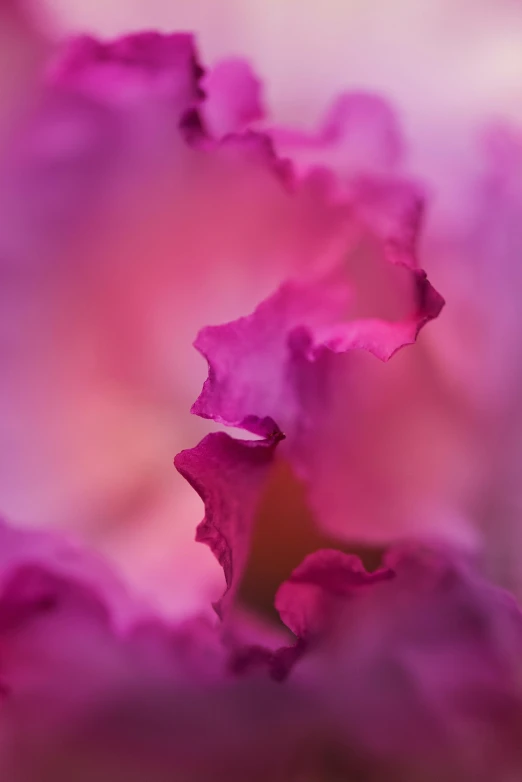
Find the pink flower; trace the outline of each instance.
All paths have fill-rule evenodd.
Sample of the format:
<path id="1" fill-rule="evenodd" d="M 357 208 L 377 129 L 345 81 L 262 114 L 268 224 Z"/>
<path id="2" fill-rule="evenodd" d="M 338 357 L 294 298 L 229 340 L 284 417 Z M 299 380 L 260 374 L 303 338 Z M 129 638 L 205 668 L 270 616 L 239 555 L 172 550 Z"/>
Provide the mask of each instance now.
<path id="1" fill-rule="evenodd" d="M 324 8 L 320 19 L 305 3 L 300 12 L 305 43 L 316 34 L 318 22 L 339 34 L 304 62 L 305 46 L 268 47 L 267 41 L 289 29 L 291 6 L 281 2 L 279 26 L 254 1 L 247 10 L 228 3 L 217 16 L 199 4 L 145 7 L 138 11 L 161 24 L 196 25 L 210 60 L 237 52 L 251 55 L 268 75 L 267 97 L 261 95 L 261 81 L 244 61 L 227 59 L 198 78 L 190 39 L 131 38 L 112 46 L 84 37 L 56 53 L 43 93 L 21 128 L 4 180 L 4 208 L 10 254 L 39 260 L 47 285 L 11 281 L 9 329 L 23 311 L 23 329 L 16 329 L 16 360 L 1 408 L 9 446 L 0 498 L 4 511 L 18 522 L 72 527 L 116 560 L 118 566 L 176 613 L 192 607 L 165 599 L 166 590 L 192 577 L 193 606 L 219 590 L 219 574 L 203 550 L 185 567 L 199 505 L 168 465 L 173 454 L 208 431 L 186 413 L 203 379 L 203 365 L 189 345 L 200 328 L 248 314 L 287 277 L 308 271 L 324 250 L 327 264 L 347 236 L 336 236 L 340 215 L 323 178 L 306 174 L 318 164 L 345 178 L 383 177 L 413 205 L 429 196 L 421 229 L 421 263 L 452 305 L 413 351 L 403 351 L 388 367 L 353 353 L 336 364 L 363 364 L 348 403 L 344 383 L 337 383 L 317 428 L 326 446 L 317 449 L 313 492 L 328 531 L 378 544 L 409 535 L 442 536 L 484 552 L 497 577 L 516 589 L 516 506 L 516 447 L 497 445 L 513 416 L 502 389 L 516 399 L 516 381 L 510 370 L 516 330 L 516 279 L 496 276 L 494 298 L 487 273 L 476 296 L 467 295 L 475 279 L 477 225 L 485 226 L 481 252 L 507 230 L 506 264 L 516 237 L 517 188 L 499 184 L 498 153 L 481 153 L 470 141 L 480 119 L 514 104 L 515 83 L 499 58 L 482 52 L 511 51 L 514 10 L 502 5 L 492 19 L 488 2 L 477 8 L 473 36 L 457 52 L 441 37 L 451 11 L 452 30 L 461 18 L 455 4 L 409 12 L 413 42 L 382 13 L 373 18 L 370 7 Z M 165 127 L 184 115 L 184 135 L 197 133 L 196 113 L 215 140 L 230 131 L 266 127 L 280 157 L 290 158 L 299 177 L 289 198 L 266 141 L 255 135 L 203 150 L 171 144 Z M 63 9 L 113 33 L 123 24 L 110 5 Z M 29 64 L 47 43 L 20 14 L 11 12 Z M 400 306 L 385 284 L 367 290 L 385 314 Z M 390 93 L 405 120 L 407 144 L 395 113 L 383 99 L 360 90 L 361 83 Z M 493 474 L 491 453 L 508 453 L 509 466 Z M 470 78 L 479 61 L 487 63 L 479 86 Z M 352 412 L 350 438 L 337 423 L 346 420 L 348 404 Z M 431 46 L 433 70 L 417 54 Z M 182 166 L 184 174 L 173 182 L 167 171 Z M 61 176 L 43 176 L 53 160 Z M 358 86 L 357 92 L 336 96 L 347 84 Z M 450 71 L 454 90 L 440 89 Z M 430 89 L 417 88 L 421 71 Z M 13 95 L 27 95 L 25 79 Z M 241 41 L 231 19 L 241 20 Z M 357 46 L 366 34 L 370 51 Z M 350 203 L 368 197 L 350 192 Z M 36 432 L 42 451 L 33 449 Z M 74 266 L 59 260 L 75 256 Z M 510 160 L 519 155 L 513 142 Z M 327 501 L 332 489 L 340 499 Z M 175 215 L 164 205 L 174 201 Z"/>
<path id="2" fill-rule="evenodd" d="M 513 419 L 501 388 L 517 388 L 509 370 L 516 321 L 514 287 L 497 280 L 496 306 L 490 305 L 489 286 L 471 302 L 468 293 L 477 251 L 473 241 L 498 166 L 494 156 L 484 184 L 473 181 L 479 155 L 455 155 L 471 137 L 470 122 L 434 88 L 431 110 L 413 86 L 414 68 L 390 67 L 400 41 L 392 36 L 381 57 L 365 57 L 343 37 L 346 74 L 338 67 L 339 45 L 321 48 L 310 90 L 290 101 L 290 81 L 276 56 L 266 63 L 263 27 L 251 50 L 269 71 L 269 102 L 261 94 L 260 80 L 242 60 L 227 60 L 199 76 L 190 38 L 131 37 L 111 46 L 84 36 L 56 53 L 44 88 L 20 128 L 4 178 L 3 207 L 10 255 L 45 269 L 46 285 L 10 282 L 8 328 L 26 311 L 12 347 L 16 355 L 0 408 L 9 445 L 0 497 L 3 510 L 18 522 L 72 527 L 116 560 L 118 566 L 178 614 L 218 591 L 220 575 L 202 549 L 185 568 L 199 505 L 168 465 L 173 454 L 207 431 L 186 413 L 203 379 L 203 367 L 189 345 L 201 327 L 248 314 L 286 278 L 333 262 L 340 247 L 356 240 L 345 234 L 347 204 L 391 199 L 359 219 L 373 221 L 383 241 L 411 241 L 392 232 L 418 231 L 416 211 L 429 193 L 421 260 L 447 298 L 455 302 L 412 352 L 404 351 L 387 367 L 355 353 L 335 362 L 342 374 L 358 362 L 358 384 L 337 383 L 315 425 L 322 444 L 315 449 L 312 501 L 327 531 L 379 545 L 408 535 L 441 536 L 486 552 L 497 577 L 516 588 L 516 564 L 508 561 L 517 535 L 511 505 L 518 502 L 508 468 L 492 482 L 491 458 L 502 428 L 492 422 Z M 383 276 L 383 285 L 365 287 L 368 311 L 401 316 L 401 283 L 395 267 L 382 265 L 378 274 L 397 277 L 394 294 Z M 355 81 L 388 87 L 407 119 L 407 145 L 394 112 L 382 98 L 359 91 L 335 98 L 335 90 Z M 518 201 L 509 185 L 498 209 L 488 211 L 486 248 Z M 387 20 L 373 20 L 360 8 L 338 19 L 342 31 L 380 30 Z M 248 135 L 249 126 L 260 128 L 265 104 L 276 117 L 264 121 L 279 157 L 291 158 L 296 177 L 289 197 L 290 176 L 264 136 Z M 501 82 L 503 69 L 484 81 L 484 93 L 469 96 L 469 117 L 476 117 Z M 197 21 L 210 56 L 234 51 L 231 36 L 211 39 L 204 13 Z M 30 55 L 46 47 L 25 20 L 18 34 Z M 192 579 L 189 604 L 171 604 L 166 590 Z M 488 9 L 485 3 L 477 17 L 473 52 L 483 51 Z M 492 45 L 505 40 L 511 11 L 499 10 Z M 436 125 L 442 116 L 455 118 L 435 146 L 428 119 Z M 467 83 L 465 62 L 445 58 L 458 75 L 460 88 Z M 498 506 L 500 496 L 505 507 L 484 520 L 475 507 Z M 173 144 L 166 128 L 183 117 L 181 133 Z M 313 15 L 306 5 L 302 14 L 303 29 L 311 36 Z M 236 129 L 243 136 L 217 145 L 211 142 Z M 291 70 L 300 67 L 297 50 L 287 49 Z M 424 14 L 410 21 L 426 39 Z M 208 137 L 195 143 L 199 120 L 205 123 Z M 194 4 L 175 13 L 198 15 L 203 9 Z M 318 164 L 334 172 L 330 179 L 313 171 Z M 506 80 L 501 108 L 513 94 Z M 497 515 L 508 520 L 499 537 Z M 241 17 L 247 42 L 251 23 Z M 295 121 L 295 127 L 282 126 L 279 117 Z M 350 408 L 350 437 L 343 436 Z M 517 226 L 511 221 L 507 229 L 515 239 Z M 60 165 L 60 176 L 43 174 Z M 263 11 L 252 5 L 252 21 Z"/>
<path id="3" fill-rule="evenodd" d="M 337 197 L 353 197 L 355 179 L 360 177 L 409 178 L 413 171 L 426 205 L 421 228 L 421 262 L 451 305 L 431 330 L 423 334 L 414 352 L 403 352 L 386 368 L 365 357 L 352 355 L 335 365 L 321 413 L 314 412 L 317 446 L 304 456 L 299 450 L 300 473 L 309 487 L 313 507 L 324 528 L 338 536 L 377 545 L 414 534 L 425 538 L 442 537 L 479 553 L 494 577 L 518 593 L 520 576 L 517 558 L 519 495 L 517 484 L 520 436 L 515 421 L 520 385 L 513 356 L 518 355 L 518 279 L 516 251 L 519 241 L 516 219 L 520 204 L 519 178 L 520 134 L 504 122 L 492 125 L 493 102 L 465 118 L 457 116 L 434 143 L 430 127 L 417 127 L 410 95 L 410 145 L 405 145 L 395 115 L 380 97 L 355 91 L 336 97 L 315 130 L 268 125 L 278 153 L 290 157 L 299 176 L 306 177 L 327 169 L 334 173 Z M 256 378 L 255 390 L 262 403 L 256 411 L 254 398 L 248 415 L 261 416 L 274 391 L 273 374 L 258 364 L 264 379 Z M 238 364 L 226 382 L 221 371 L 218 382 L 237 389 Z M 270 414 L 286 433 L 285 411 Z M 355 384 L 348 384 L 354 362 L 360 363 Z M 206 333 L 197 342 L 206 354 Z M 302 415 L 312 402 L 300 400 Z M 285 378 L 285 398 L 292 396 Z"/>
<path id="4" fill-rule="evenodd" d="M 448 337 L 433 324 L 445 304 L 419 262 L 418 248 L 430 186 L 443 201 L 457 191 L 426 164 L 426 181 L 414 180 L 408 148 L 392 108 L 375 94 L 356 91 L 338 97 L 314 132 L 265 120 L 261 82 L 247 63 L 229 59 L 204 74 L 190 34 L 137 33 L 106 42 L 82 35 L 63 44 L 41 65 L 50 41 L 22 5 L 5 1 L 0 9 L 17 62 L 0 104 L 0 267 L 2 282 L 0 421 L 5 432 L 0 499 L 9 515 L 33 525 L 70 526 L 96 541 L 126 576 L 122 581 L 99 556 L 56 535 L 0 525 L 0 776 L 10 782 L 155 780 L 312 782 L 318 779 L 508 781 L 520 776 L 522 616 L 514 598 L 486 580 L 483 568 L 499 564 L 495 550 L 477 557 L 490 535 L 473 503 L 510 485 L 516 429 L 506 438 L 503 427 L 516 407 L 518 375 L 509 373 L 509 357 L 516 349 L 516 308 L 504 305 L 491 338 L 478 327 L 472 341 L 489 360 L 489 383 L 474 392 L 481 375 L 476 362 L 444 361 Z M 517 134 L 498 127 L 487 136 L 482 181 L 461 180 L 470 200 L 449 219 L 443 204 L 428 225 L 424 251 L 437 276 L 458 288 L 471 256 L 484 258 L 488 294 L 498 304 L 517 277 L 512 251 L 517 229 Z M 201 419 L 248 432 L 249 440 L 215 430 L 174 459 L 186 492 L 174 484 L 171 456 L 206 430 L 177 409 L 196 397 L 203 367 L 189 344 L 199 331 L 195 345 L 208 362 L 208 377 L 192 409 Z M 211 549 L 182 540 L 198 518 L 197 494 L 206 508 L 195 537 Z M 211 619 L 207 612 L 222 567 L 226 587 Z M 452 277 L 444 266 L 454 256 L 463 272 Z M 454 428 L 461 400 L 469 418 Z M 489 316 L 484 295 L 473 314 Z M 478 474 L 488 478 L 471 498 Z M 489 452 L 471 453 L 481 438 Z M 448 321 L 461 330 L 458 311 Z M 487 468 L 498 457 L 499 475 Z M 470 439 L 455 448 L 461 431 Z"/>

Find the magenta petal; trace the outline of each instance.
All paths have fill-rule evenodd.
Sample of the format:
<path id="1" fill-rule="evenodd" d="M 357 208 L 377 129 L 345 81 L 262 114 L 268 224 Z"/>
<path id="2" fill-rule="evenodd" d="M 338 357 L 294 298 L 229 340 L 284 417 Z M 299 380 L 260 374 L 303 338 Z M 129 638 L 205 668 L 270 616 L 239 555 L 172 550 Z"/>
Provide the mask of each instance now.
<path id="1" fill-rule="evenodd" d="M 403 346 L 414 343 L 422 327 L 440 313 L 444 302 L 417 264 L 416 245 L 423 205 L 416 187 L 405 181 L 367 178 L 353 183 L 350 199 L 337 201 L 345 207 L 344 235 L 337 234 L 333 256 L 324 266 L 325 272 L 300 281 L 290 281 L 259 306 L 252 315 L 225 325 L 204 328 L 194 344 L 208 361 L 209 375 L 191 412 L 224 424 L 247 428 L 246 421 L 272 419 L 288 438 L 283 447 L 297 474 L 308 486 L 311 505 L 321 526 L 338 535 L 360 540 L 390 540 L 381 536 L 383 528 L 413 524 L 411 506 L 399 519 L 394 505 L 388 525 L 384 502 L 373 511 L 372 500 L 395 489 L 378 460 L 371 457 L 374 451 L 395 448 L 379 435 L 396 422 L 386 406 L 395 402 L 394 394 L 415 393 L 418 377 L 408 364 L 408 373 L 403 375 L 404 359 L 397 370 L 377 367 L 366 353 L 386 361 Z M 407 506 L 409 493 L 399 481 L 396 492 Z M 371 405 L 372 395 L 379 396 L 375 413 Z M 408 416 L 399 397 L 400 415 Z M 369 416 L 368 428 L 357 426 Z M 374 482 L 378 489 L 365 491 Z M 400 466 L 410 457 L 406 452 Z M 407 475 L 412 469 L 406 462 Z M 360 454 L 370 455 L 361 461 Z"/>
<path id="2" fill-rule="evenodd" d="M 195 448 L 181 452 L 175 459 L 175 466 L 201 496 L 205 505 L 205 517 L 197 529 L 196 540 L 209 546 L 224 570 L 227 588 L 225 594 L 215 606 L 218 615 L 223 617 L 236 592 L 248 559 L 254 516 L 273 458 L 274 450 L 282 436 L 272 423 L 272 435 L 265 440 L 247 441 L 236 440 L 224 433 L 214 433 L 207 436 Z M 262 422 L 261 429 L 268 429 L 269 422 Z"/>
<path id="3" fill-rule="evenodd" d="M 243 426 L 243 421 L 252 415 L 258 418 L 271 417 L 288 434 L 307 412 L 302 396 L 307 393 L 302 380 L 303 362 L 310 365 L 307 371 L 310 379 L 314 374 L 313 363 L 326 351 L 341 353 L 355 349 L 364 349 L 386 361 L 400 348 L 414 342 L 422 326 L 438 315 L 443 305 L 443 300 L 426 279 L 425 272 L 414 267 L 414 259 L 399 239 L 392 237 L 388 218 L 380 210 L 378 214 L 386 252 L 392 255 L 397 274 L 396 286 L 399 292 L 407 273 L 413 288 L 412 294 L 397 293 L 403 300 L 411 295 L 410 314 L 398 322 L 368 317 L 342 322 L 343 314 L 350 302 L 351 293 L 350 284 L 341 278 L 340 269 L 334 274 L 312 283 L 289 283 L 258 307 L 251 316 L 223 326 L 208 327 L 199 333 L 195 345 L 208 361 L 209 375 L 202 392 L 192 409 L 195 414 L 234 426 Z M 371 197 L 365 195 L 364 204 L 375 226 L 373 188 Z"/>
<path id="4" fill-rule="evenodd" d="M 206 97 L 202 107 L 206 128 L 214 138 L 220 138 L 230 133 L 235 133 L 241 131 L 251 123 L 262 118 L 264 114 L 261 100 L 262 84 L 246 61 L 236 59 L 221 61 L 210 70 L 203 79 L 202 84 Z"/>
<path id="5" fill-rule="evenodd" d="M 105 99 L 120 105 L 130 105 L 137 100 L 162 98 L 170 101 L 173 106 L 185 111 L 197 104 L 202 96 L 198 83 L 203 71 L 198 64 L 192 35 L 181 33 L 166 35 L 154 32 L 144 32 L 129 35 L 110 42 L 103 42 L 88 36 L 81 36 L 69 42 L 50 71 L 50 80 L 52 84 L 83 91 L 93 97 Z"/>
<path id="6" fill-rule="evenodd" d="M 53 573 L 58 578 L 84 585 L 87 590 L 93 590 L 100 595 L 116 621 L 124 624 L 135 620 L 145 613 L 146 606 L 131 598 L 125 586 L 98 555 L 56 534 L 18 529 L 0 520 L 0 589 L 21 569 Z"/>
<path id="7" fill-rule="evenodd" d="M 283 621 L 299 639 L 305 639 L 311 635 L 320 634 L 329 623 L 338 618 L 340 607 L 344 601 L 357 594 L 360 589 L 395 577 L 391 568 L 384 568 L 373 573 L 368 573 L 358 557 L 350 555 L 334 550 L 322 550 L 309 555 L 280 588 L 276 596 L 275 604 Z"/>
<path id="8" fill-rule="evenodd" d="M 201 394 L 192 407 L 194 414 L 236 427 L 250 428 L 249 420 L 275 420 L 287 435 L 299 413 L 298 391 L 291 385 L 293 379 L 289 372 L 292 362 L 292 339 L 296 344 L 298 353 L 302 343 L 308 351 L 308 342 L 312 339 L 310 331 L 330 321 L 345 302 L 348 295 L 347 289 L 334 284 L 324 285 L 304 285 L 288 283 L 257 308 L 253 315 L 224 326 L 207 327 L 200 332 L 194 345 L 208 360 L 209 374 Z"/>

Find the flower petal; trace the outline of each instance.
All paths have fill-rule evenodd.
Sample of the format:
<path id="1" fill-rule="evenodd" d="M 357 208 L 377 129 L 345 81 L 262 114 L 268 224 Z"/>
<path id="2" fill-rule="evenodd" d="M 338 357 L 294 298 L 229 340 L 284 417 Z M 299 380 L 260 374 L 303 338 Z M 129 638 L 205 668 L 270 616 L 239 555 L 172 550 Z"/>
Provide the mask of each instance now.
<path id="1" fill-rule="evenodd" d="M 296 471 L 309 487 L 312 505 L 322 525 L 338 534 L 354 539 L 365 530 L 365 517 L 355 524 L 358 499 L 355 493 L 361 470 L 357 468 L 358 449 L 367 447 L 352 436 L 350 426 L 357 428 L 357 413 L 366 403 L 364 394 L 381 392 L 386 401 L 386 373 L 360 353 L 360 348 L 386 361 L 402 346 L 413 342 L 423 325 L 439 314 L 443 301 L 417 266 L 414 250 L 419 211 L 417 193 L 403 183 L 360 182 L 348 223 L 352 233 L 348 241 L 347 259 L 336 262 L 327 274 L 310 282 L 288 282 L 250 316 L 224 326 L 208 327 L 200 333 L 195 345 L 209 362 L 209 376 L 192 412 L 225 424 L 246 428 L 249 420 L 273 419 L 288 438 L 283 447 Z M 386 522 L 380 518 L 374 530 L 376 540 Z M 399 375 L 400 383 L 407 384 L 414 375 Z M 358 371 L 362 389 L 359 395 L 356 380 Z M 373 476 L 370 465 L 368 480 Z M 398 379 L 392 374 L 392 385 Z"/>
<path id="2" fill-rule="evenodd" d="M 292 388 L 292 373 L 289 367 L 294 356 L 312 365 L 325 351 L 340 353 L 361 347 L 385 361 L 400 348 L 414 341 L 423 325 L 438 315 L 444 301 L 428 282 L 425 273 L 417 267 L 413 250 L 418 224 L 419 204 L 416 195 L 401 183 L 385 184 L 370 181 L 359 184 L 353 206 L 355 217 L 350 216 L 346 229 L 352 231 L 351 243 L 347 238 L 347 262 L 341 257 L 329 275 L 308 284 L 288 283 L 259 307 L 250 317 L 222 326 L 205 328 L 198 337 L 196 346 L 209 362 L 210 374 L 202 394 L 193 407 L 193 413 L 235 426 L 241 426 L 244 419 L 250 416 L 274 418 L 286 432 L 285 398 L 292 399 L 298 390 Z M 374 317 L 388 308 L 406 312 L 401 320 Z M 350 305 L 363 311 L 370 309 L 366 316 L 348 320 Z M 348 267 L 347 280 L 343 279 L 345 262 Z M 380 279 L 375 279 L 371 272 L 382 274 Z"/>
<path id="3" fill-rule="evenodd" d="M 220 138 L 228 134 L 242 131 L 252 123 L 263 118 L 264 112 L 261 100 L 261 83 L 247 62 L 239 59 L 230 59 L 220 61 L 205 75 L 202 84 L 206 97 L 202 107 L 202 111 L 207 129 L 213 137 Z"/>
<path id="4" fill-rule="evenodd" d="M 181 114 L 197 106 L 202 96 L 199 84 L 202 71 L 198 64 L 192 35 L 181 33 L 166 35 L 154 32 L 144 32 L 130 35 L 108 42 L 102 42 L 90 36 L 82 36 L 69 41 L 50 71 L 52 84 L 81 91 L 89 95 L 125 106 L 141 101 L 152 101 L 160 98 L 165 99 Z"/>
<path id="5" fill-rule="evenodd" d="M 176 456 L 175 466 L 200 495 L 205 504 L 205 517 L 197 530 L 196 541 L 207 543 L 223 568 L 226 582 L 226 592 L 214 607 L 219 615 L 223 618 L 237 591 L 249 556 L 254 516 L 261 496 L 272 461 L 274 449 L 282 436 L 272 423 L 272 435 L 264 440 L 243 441 L 237 440 L 224 433 L 213 433 L 204 438 L 196 448 L 182 452 Z M 269 423 L 265 421 L 259 429 L 268 431 Z"/>
<path id="6" fill-rule="evenodd" d="M 356 596 L 360 589 L 394 577 L 394 571 L 389 568 L 383 568 L 372 573 L 366 571 L 358 557 L 347 555 L 335 550 L 322 550 L 309 555 L 280 588 L 276 596 L 275 605 L 283 621 L 300 640 L 324 632 L 324 626 L 336 619 L 339 612 L 339 606 L 352 596 Z"/>

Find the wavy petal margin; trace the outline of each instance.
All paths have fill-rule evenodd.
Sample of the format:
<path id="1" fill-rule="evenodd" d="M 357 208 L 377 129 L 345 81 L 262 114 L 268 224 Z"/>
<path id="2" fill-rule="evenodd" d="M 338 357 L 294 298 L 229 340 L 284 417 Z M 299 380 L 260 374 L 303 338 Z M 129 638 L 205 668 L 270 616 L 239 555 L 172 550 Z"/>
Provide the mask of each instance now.
<path id="1" fill-rule="evenodd" d="M 183 451 L 177 455 L 174 462 L 177 469 L 195 489 L 205 503 L 205 518 L 197 528 L 196 541 L 207 543 L 223 568 L 226 582 L 226 593 L 213 607 L 222 618 L 233 600 L 249 556 L 253 520 L 268 474 L 276 446 L 284 437 L 274 424 L 264 420 L 264 422 L 250 422 L 252 428 L 267 432 L 272 425 L 271 435 L 265 439 L 248 441 L 237 440 L 224 433 L 213 433 L 204 438 L 196 448 Z"/>
<path id="2" fill-rule="evenodd" d="M 58 57 L 49 70 L 48 79 L 52 85 L 76 90 L 96 98 L 105 100 L 121 106 L 130 105 L 138 100 L 163 98 L 187 112 L 199 103 L 203 95 L 199 84 L 203 71 L 197 60 L 193 35 L 186 33 L 175 33 L 167 35 L 152 31 L 135 33 L 107 42 L 85 35 L 71 39 L 60 51 Z"/>
<path id="3" fill-rule="evenodd" d="M 202 107 L 202 112 L 207 130 L 214 138 L 221 138 L 231 133 L 236 133 L 242 131 L 252 123 L 263 118 L 265 112 L 262 103 L 262 83 L 253 71 L 248 62 L 240 59 L 228 59 L 219 62 L 205 74 L 202 84 L 206 97 Z"/>
<path id="4" fill-rule="evenodd" d="M 340 353 L 362 348 L 385 362 L 399 349 L 414 342 L 423 326 L 439 315 L 445 302 L 429 282 L 424 271 L 417 266 L 415 247 L 422 208 L 417 191 L 402 182 L 387 183 L 369 181 L 358 183 L 346 228 L 346 254 L 327 275 L 308 283 L 288 283 L 258 307 L 252 315 L 224 325 L 207 327 L 200 332 L 195 345 L 209 363 L 209 375 L 202 392 L 192 408 L 194 414 L 240 428 L 245 419 L 271 417 L 287 434 L 289 400 L 297 396 L 296 383 L 303 384 L 292 372 L 291 364 L 301 360 L 311 364 L 325 351 Z M 372 310 L 390 310 L 403 316 L 398 319 L 372 316 Z M 350 307 L 369 313 L 369 317 L 350 318 Z"/>
<path id="5" fill-rule="evenodd" d="M 315 269 L 309 275 L 285 283 L 250 315 L 228 324 L 207 327 L 200 332 L 194 345 L 208 362 L 209 375 L 191 412 L 221 424 L 243 428 L 271 441 L 274 425 L 287 438 L 282 447 L 297 475 L 309 485 L 313 480 L 313 466 L 324 418 L 330 408 L 333 390 L 346 383 L 345 368 L 334 357 L 362 350 L 386 362 L 401 348 L 415 342 L 421 329 L 439 314 L 445 302 L 431 284 L 417 262 L 416 245 L 422 222 L 423 197 L 416 183 L 389 176 L 359 173 L 346 180 L 339 190 L 334 171 L 314 172 L 309 177 L 319 176 L 324 199 L 336 204 L 341 217 L 332 234 L 331 255 L 319 259 Z M 376 111 L 381 124 L 375 137 L 389 139 L 387 108 L 358 97 L 355 108 L 362 111 L 365 125 Z M 216 545 L 216 528 L 227 527 L 226 511 L 216 514 L 214 502 L 205 514 L 213 531 L 211 547 L 221 561 L 221 546 Z M 350 387 L 346 387 L 346 407 L 336 425 L 344 438 L 350 438 Z M 215 471 L 210 476 L 198 457 L 196 464 L 207 490 L 201 496 L 210 496 L 208 486 L 216 481 Z M 240 526 L 251 534 L 256 504 L 251 501 Z M 229 482 L 228 492 L 241 495 L 242 488 L 238 481 Z M 234 539 L 225 533 L 228 563 Z M 246 555 L 243 541 L 237 559 L 245 565 Z M 299 187 L 307 180 L 290 180 L 290 187 Z"/>

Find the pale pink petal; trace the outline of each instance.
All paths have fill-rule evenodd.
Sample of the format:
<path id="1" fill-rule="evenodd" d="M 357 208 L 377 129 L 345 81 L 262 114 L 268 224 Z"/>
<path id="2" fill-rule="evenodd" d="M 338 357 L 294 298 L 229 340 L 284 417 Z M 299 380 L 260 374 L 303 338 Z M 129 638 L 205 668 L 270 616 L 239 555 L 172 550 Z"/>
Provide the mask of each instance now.
<path id="1" fill-rule="evenodd" d="M 278 417 L 274 406 L 281 397 L 281 385 L 286 382 L 284 363 L 288 358 L 290 336 L 298 330 L 303 352 L 312 361 L 326 348 L 336 353 L 362 347 L 385 361 L 401 347 L 414 341 L 423 325 L 438 315 L 443 305 L 443 300 L 427 281 L 425 273 L 416 267 L 414 247 L 418 225 L 419 203 L 416 194 L 400 183 L 386 184 L 368 181 L 357 186 L 353 209 L 346 223 L 346 248 L 339 248 L 338 255 L 346 254 L 331 274 L 310 284 L 289 283 L 256 310 L 252 316 L 226 326 L 206 328 L 199 336 L 196 345 L 209 361 L 212 370 L 203 394 L 192 409 L 195 413 L 237 426 L 246 415 Z M 260 412 L 252 408 L 233 412 L 234 396 L 244 392 L 269 396 Z M 283 377 L 275 385 L 272 378 L 263 384 L 251 382 L 252 369 L 259 357 L 261 380 L 266 368 L 273 374 L 282 373 Z M 350 308 L 367 316 L 335 325 L 346 314 L 350 315 Z M 390 320 L 375 317 L 380 311 L 391 315 Z M 229 412 L 221 411 L 221 405 L 229 405 Z M 397 314 L 402 314 L 404 320 L 396 322 Z M 246 372 L 242 367 L 243 361 L 249 365 Z M 241 349 L 251 340 L 253 344 Z"/>
<path id="2" fill-rule="evenodd" d="M 304 175 L 318 168 L 325 168 L 335 171 L 341 184 L 347 185 L 350 179 L 359 174 L 388 173 L 396 169 L 402 157 L 403 147 L 402 135 L 394 114 L 389 105 L 376 94 L 362 93 L 344 93 L 335 100 L 317 132 L 312 133 L 284 128 L 275 128 L 270 130 L 278 153 L 291 158 L 300 174 Z"/>
<path id="3" fill-rule="evenodd" d="M 209 362 L 209 376 L 192 412 L 240 428 L 252 417 L 273 419 L 288 438 L 281 447 L 308 488 L 311 506 L 321 527 L 350 540 L 384 541 L 401 536 L 415 525 L 415 507 L 404 509 L 413 492 L 404 493 L 404 477 L 395 485 L 387 475 L 388 466 L 372 459 L 372 455 L 394 445 L 381 437 L 381 430 L 407 420 L 409 410 L 401 405 L 403 418 L 398 419 L 393 409 L 389 420 L 380 416 L 385 404 L 395 404 L 395 383 L 400 382 L 403 393 L 415 394 L 419 384 L 414 356 L 405 359 L 413 365 L 404 375 L 405 361 L 401 358 L 401 372 L 379 366 L 364 350 L 386 361 L 402 346 L 414 342 L 422 326 L 440 313 L 443 301 L 416 264 L 415 245 L 421 206 L 416 190 L 404 182 L 367 180 L 358 182 L 346 224 L 346 250 L 329 274 L 312 282 L 286 284 L 249 317 L 227 325 L 203 329 L 195 344 Z M 405 454 L 398 467 L 411 472 L 409 454 Z M 374 412 L 370 401 L 377 396 L 379 405 Z M 391 504 L 382 499 L 391 493 Z"/>
<path id="4" fill-rule="evenodd" d="M 295 429 L 300 412 L 300 388 L 294 387 L 292 376 L 293 353 L 313 356 L 313 339 L 308 330 L 327 326 L 340 314 L 349 294 L 347 288 L 333 281 L 323 285 L 288 283 L 281 287 L 277 293 L 259 306 L 253 315 L 224 326 L 207 327 L 198 336 L 196 347 L 209 361 L 209 376 L 199 397 L 192 408 L 193 413 L 225 424 L 246 428 L 250 420 L 275 420 L 286 435 Z"/>
<path id="5" fill-rule="evenodd" d="M 343 481 L 349 488 L 358 480 L 358 472 L 353 470 L 350 460 L 340 461 L 331 468 L 336 481 L 338 476 L 341 484 L 319 508 L 316 502 L 318 493 L 335 485 L 315 466 L 322 461 L 331 465 L 331 457 L 323 437 L 323 428 L 335 427 L 340 442 L 353 445 L 355 457 L 360 444 L 350 438 L 350 401 L 360 404 L 353 387 L 358 379 L 345 377 L 343 360 L 361 354 L 353 348 L 363 348 L 385 358 L 404 343 L 413 340 L 423 324 L 438 314 L 443 302 L 416 266 L 413 252 L 418 215 L 418 201 L 405 199 L 411 192 L 403 185 L 360 183 L 361 204 L 355 203 L 354 235 L 373 228 L 371 251 L 353 265 L 357 273 L 365 261 L 377 268 L 387 282 L 392 281 L 391 291 L 372 297 L 372 283 L 378 287 L 383 283 L 372 277 L 365 279 L 364 273 L 354 274 L 354 292 L 339 268 L 312 282 L 289 282 L 248 317 L 224 326 L 207 328 L 200 333 L 196 345 L 209 361 L 209 376 L 192 411 L 221 423 L 240 427 L 266 438 L 274 437 L 274 420 L 287 439 L 280 447 L 306 485 L 319 525 L 332 528 L 332 509 L 345 521 L 334 531 L 355 541 L 361 533 L 361 525 L 352 520 L 353 505 L 344 501 Z M 350 307 L 383 310 L 407 308 L 413 306 L 411 320 L 397 323 L 362 318 L 340 326 L 335 325 Z M 248 546 L 266 480 L 267 468 L 244 507 L 243 529 L 248 530 Z M 224 549 L 229 562 L 231 546 L 237 545 L 241 565 L 237 574 L 238 584 L 244 571 L 248 550 L 228 536 L 226 548 L 220 536 L 215 547 L 219 559 Z M 408 300 L 405 276 L 413 276 L 416 293 L 413 303 Z M 330 417 L 332 411 L 339 415 L 338 408 L 330 405 L 338 396 L 343 399 L 344 409 L 340 417 Z M 242 490 L 240 481 L 232 479 L 229 483 L 239 495 Z M 212 518 L 215 501 L 211 498 L 206 519 Z M 214 461 L 204 448 L 202 453 L 211 465 Z M 398 272 L 396 278 L 385 276 L 389 270 Z M 336 443 L 331 456 L 337 457 L 339 447 Z M 335 355 L 345 349 L 346 356 Z"/>

